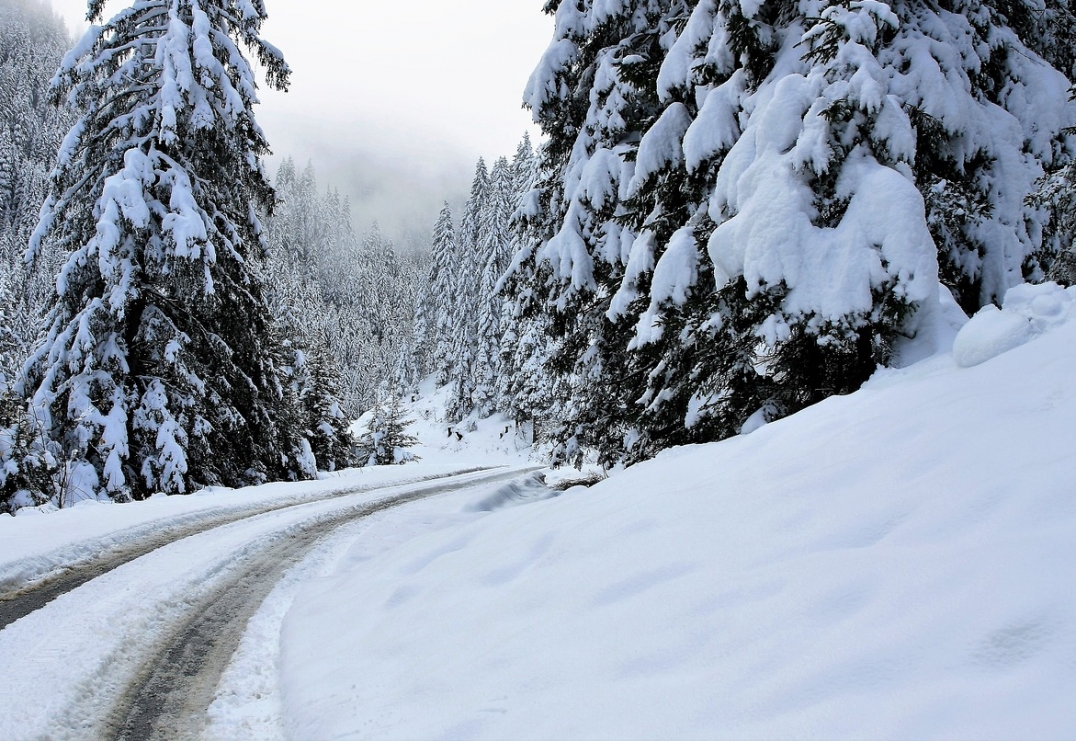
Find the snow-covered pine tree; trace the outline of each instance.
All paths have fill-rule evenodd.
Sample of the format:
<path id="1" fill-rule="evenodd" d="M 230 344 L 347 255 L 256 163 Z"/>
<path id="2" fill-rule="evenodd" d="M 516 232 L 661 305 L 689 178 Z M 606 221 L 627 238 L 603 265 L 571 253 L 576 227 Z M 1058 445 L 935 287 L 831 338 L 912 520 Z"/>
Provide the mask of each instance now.
<path id="1" fill-rule="evenodd" d="M 1047 174 L 1039 183 L 1039 187 L 1029 200 L 1030 205 L 1043 209 L 1051 217 L 1046 227 L 1040 256 L 1048 278 L 1067 285 L 1076 285 L 1076 159 L 1065 163 L 1054 163 Z M 1027 10 L 1022 16 L 1031 27 L 1029 32 L 1020 38 L 1030 38 L 1032 47 L 1055 67 L 1066 74 L 1070 81 L 1076 80 L 1076 15 L 1067 2 L 1050 2 L 1037 12 Z M 1064 132 L 1076 141 L 1076 127 L 1071 127 Z M 1076 100 L 1076 87 L 1072 87 L 1069 92 L 1070 100 Z"/>
<path id="2" fill-rule="evenodd" d="M 452 326 L 455 295 L 455 279 L 458 269 L 459 251 L 451 209 L 446 201 L 434 228 L 431 247 L 431 260 L 428 281 L 428 291 L 429 299 L 426 305 L 428 328 L 427 332 L 430 360 L 430 371 L 436 374 L 438 387 L 448 381 L 451 376 L 452 365 L 451 340 L 453 333 Z"/>
<path id="3" fill-rule="evenodd" d="M 1076 164 L 1070 163 L 1050 173 L 1041 180 L 1038 189 L 1031 198 L 1032 203 L 1049 212 L 1051 217 L 1044 236 L 1047 247 L 1044 251 L 1044 264 L 1047 278 L 1069 286 L 1076 285 Z M 1076 129 L 1070 129 L 1068 133 L 1076 138 Z"/>
<path id="4" fill-rule="evenodd" d="M 411 449 L 419 440 L 405 431 L 412 421 L 407 419 L 402 404 L 402 398 L 397 387 L 390 386 L 382 394 L 373 411 L 367 433 L 362 436 L 358 443 L 358 454 L 367 466 L 378 465 L 396 465 L 420 460 Z"/>
<path id="5" fill-rule="evenodd" d="M 1007 288 L 1036 273 L 1042 217 L 1023 202 L 1043 165 L 1065 155 L 1058 129 L 1071 114 L 1057 95 L 1065 79 L 1027 49 L 994 4 L 961 2 L 959 15 L 922 3 L 833 2 L 800 4 L 795 14 L 759 10 L 748 18 L 737 3 L 700 3 L 663 69 L 662 94 L 698 97 L 700 83 L 709 90 L 682 140 L 689 172 L 712 168 L 709 203 L 696 223 L 716 225 L 706 244 L 718 287 L 715 345 L 727 349 L 694 373 L 706 380 L 688 408 L 687 420 L 716 419 L 730 434 L 754 407 L 762 419 L 790 413 L 830 395 L 855 390 L 880 363 L 890 363 L 910 337 L 929 340 L 929 319 L 919 312 L 934 305 L 935 250 L 943 279 L 968 311 L 1001 298 Z M 679 305 L 683 256 L 671 247 L 654 270 L 651 312 L 664 301 Z M 734 36 L 750 28 L 739 47 L 760 49 L 748 56 L 770 60 L 758 70 L 744 66 Z M 743 357 L 744 340 L 762 341 L 757 352 Z M 723 54 L 714 54 L 717 38 L 734 40 Z M 1006 11 L 1010 17 L 1029 8 L 1018 2 Z M 667 259 L 673 280 L 659 276 Z M 650 318 L 645 314 L 639 328 L 642 341 Z"/>
<path id="6" fill-rule="evenodd" d="M 304 354 L 297 369 L 299 397 L 302 413 L 304 436 L 309 442 L 312 454 L 320 470 L 335 471 L 358 464 L 353 451 L 353 442 L 348 419 L 341 409 L 340 396 L 341 375 L 335 360 L 323 347 L 315 346 L 309 354 Z"/>
<path id="7" fill-rule="evenodd" d="M 303 474 L 296 457 L 303 431 L 281 426 L 285 393 L 274 358 L 269 310 L 249 260 L 264 248 L 255 206 L 271 208 L 273 193 L 259 162 L 269 148 L 253 114 L 257 86 L 243 49 L 255 54 L 271 86 L 284 89 L 290 72 L 280 53 L 258 35 L 266 14 L 262 0 L 137 0 L 102 24 L 104 0 L 89 0 L 88 19 L 95 24 L 64 60 L 54 82 L 55 93 L 83 111 L 60 151 L 50 194 L 31 243 L 30 256 L 39 255 L 46 239 L 54 240 L 72 255 L 59 276 L 45 341 L 30 359 L 17 385 L 28 405 L 23 424 L 33 426 L 32 447 L 21 456 L 19 474 L 8 479 L 40 496 L 62 502 L 81 497 L 139 498 L 157 491 L 185 493 L 203 484 L 239 485 Z M 51 473 L 51 486 L 33 486 L 44 480 Z"/>
<path id="8" fill-rule="evenodd" d="M 498 363 L 499 372 L 496 393 L 496 408 L 520 421 L 513 399 L 512 386 L 526 362 L 531 360 L 532 356 L 524 354 L 520 343 L 521 339 L 530 329 L 523 325 L 530 320 L 525 319 L 521 299 L 510 291 L 505 290 L 505 277 L 511 270 L 513 258 L 520 253 L 523 205 L 533 188 L 537 174 L 535 153 L 529 136 L 525 134 L 519 145 L 510 165 L 513 207 L 509 225 L 508 253 L 497 283 L 494 288 L 501 301 L 501 322 L 502 332 Z"/>
<path id="9" fill-rule="evenodd" d="M 477 295 L 477 345 L 474 367 L 474 389 L 472 397 L 475 412 L 479 418 L 486 418 L 497 409 L 497 391 L 499 384 L 501 347 L 505 328 L 502 324 L 503 302 L 498 290 L 499 282 L 510 263 L 512 246 L 511 221 L 518 199 L 512 169 L 506 157 L 500 157 L 490 172 L 489 194 L 481 215 L 480 241 L 477 252 L 483 263 Z"/>
<path id="10" fill-rule="evenodd" d="M 546 366 L 562 396 L 552 403 L 562 410 L 559 421 L 547 429 L 558 450 L 557 459 L 578 462 L 584 449 L 600 449 L 606 461 L 617 458 L 638 411 L 635 402 L 645 387 L 645 377 L 632 370 L 627 348 L 635 323 L 613 311 L 612 303 L 630 270 L 632 281 L 642 280 L 646 266 L 627 263 L 637 234 L 623 225 L 621 202 L 637 155 L 641 135 L 663 112 L 654 85 L 661 61 L 686 13 L 687 3 L 679 0 L 652 0 L 626 3 L 547 2 L 546 11 L 555 14 L 554 39 L 528 84 L 525 101 L 548 138 L 541 150 L 537 191 L 525 204 L 523 226 L 529 241 L 516 256 L 507 286 L 512 293 L 527 295 L 532 308 L 524 313 L 548 312 L 547 328 L 555 338 L 555 354 Z"/>
<path id="11" fill-rule="evenodd" d="M 1058 131 L 1073 118 L 1062 94 L 1068 82 L 1033 53 L 1037 47 L 1064 58 L 1060 36 L 1021 38 L 1051 15 L 1032 3 L 961 2 L 945 10 L 925 2 L 809 1 L 790 3 L 640 1 L 632 3 L 548 2 L 557 19 L 554 39 L 528 87 L 528 103 L 550 138 L 542 157 L 542 178 L 528 215 L 535 234 L 517 257 L 514 293 L 538 293 L 562 342 L 553 366 L 573 383 L 556 437 L 568 455 L 584 446 L 597 447 L 605 460 L 644 457 L 667 445 L 735 434 L 750 418 L 771 419 L 835 393 L 854 389 L 912 335 L 924 342 L 938 273 L 968 310 L 997 299 L 1015 282 L 1041 274 L 1043 213 L 1023 201 L 1044 166 L 1066 161 L 1071 151 Z"/>
<path id="12" fill-rule="evenodd" d="M 478 350 L 478 327 L 482 266 L 481 245 L 484 240 L 484 226 L 482 215 L 486 212 L 490 193 L 490 175 L 484 160 L 479 159 L 470 195 L 463 214 L 458 235 L 453 288 L 453 300 L 451 317 L 450 360 L 448 371 L 451 390 L 446 411 L 450 421 L 460 421 L 474 410 L 475 369 Z"/>

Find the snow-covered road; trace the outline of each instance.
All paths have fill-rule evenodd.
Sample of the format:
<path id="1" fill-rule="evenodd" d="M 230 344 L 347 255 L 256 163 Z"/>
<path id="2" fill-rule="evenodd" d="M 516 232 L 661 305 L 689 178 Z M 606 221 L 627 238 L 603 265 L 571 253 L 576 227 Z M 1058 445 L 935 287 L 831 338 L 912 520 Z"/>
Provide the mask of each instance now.
<path id="1" fill-rule="evenodd" d="M 211 508 L 197 508 L 184 514 L 165 515 L 138 526 L 123 528 L 95 537 L 77 538 L 63 547 L 0 567 L 0 630 L 86 582 L 169 543 L 246 518 L 311 502 L 369 492 L 385 486 L 366 482 L 357 483 L 350 479 L 336 479 L 350 482 L 344 488 L 332 487 L 319 491 L 300 486 L 300 490 L 284 496 L 270 496 L 232 504 L 223 503 Z M 445 473 L 432 473 L 427 476 L 401 478 L 399 484 L 415 483 L 443 477 Z M 447 475 L 462 475 L 484 470 L 478 468 L 455 471 Z"/>
<path id="2" fill-rule="evenodd" d="M 0 695 L 5 712 L 0 718 L 0 738 L 142 738 L 163 734 L 170 738 L 199 736 L 217 684 L 243 634 L 246 624 L 286 571 L 337 529 L 374 513 L 447 492 L 479 487 L 518 476 L 527 469 L 519 467 L 449 476 L 430 481 L 355 491 L 356 485 L 302 496 L 313 501 L 299 502 L 285 497 L 239 504 L 224 512 L 218 508 L 159 519 L 117 532 L 66 543 L 53 554 L 37 554 L 35 561 L 43 572 L 35 575 L 25 561 L 0 567 L 10 592 L 18 593 L 11 606 L 33 597 L 35 608 L 0 630 Z M 47 590 L 64 583 L 73 587 L 41 606 L 34 590 L 12 589 L 12 574 L 20 571 L 41 578 Z M 55 565 L 82 553 L 83 560 L 57 572 Z M 85 556 L 96 545 L 106 556 L 95 559 Z"/>

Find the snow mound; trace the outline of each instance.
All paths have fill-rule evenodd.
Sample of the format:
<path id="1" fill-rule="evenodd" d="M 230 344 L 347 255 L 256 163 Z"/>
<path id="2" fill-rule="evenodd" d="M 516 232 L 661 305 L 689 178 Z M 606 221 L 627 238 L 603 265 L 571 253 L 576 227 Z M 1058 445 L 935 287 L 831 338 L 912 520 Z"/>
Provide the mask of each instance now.
<path id="1" fill-rule="evenodd" d="M 1076 313 L 1076 287 L 1065 289 L 1054 282 L 1039 285 L 1023 284 L 1010 289 L 1005 296 L 1002 310 L 991 304 L 978 312 L 956 336 L 953 346 L 953 357 L 958 365 L 965 368 L 978 365 L 1024 344 L 1036 337 L 1069 321 Z"/>
<path id="2" fill-rule="evenodd" d="M 467 506 L 464 511 L 475 512 L 491 512 L 505 508 L 556 497 L 561 493 L 550 488 L 546 483 L 544 474 L 540 470 L 512 480 L 489 495 Z"/>

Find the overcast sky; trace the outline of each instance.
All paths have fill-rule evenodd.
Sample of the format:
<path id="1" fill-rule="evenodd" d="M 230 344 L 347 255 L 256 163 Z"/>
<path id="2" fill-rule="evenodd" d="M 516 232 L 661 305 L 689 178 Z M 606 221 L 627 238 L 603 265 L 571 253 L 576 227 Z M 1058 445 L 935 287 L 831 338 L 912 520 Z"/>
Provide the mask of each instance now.
<path id="1" fill-rule="evenodd" d="M 536 136 L 528 112 L 521 109 L 523 87 L 552 35 L 552 20 L 541 12 L 543 0 L 381 0 L 266 0 L 269 17 L 263 36 L 282 50 L 294 71 L 290 93 L 264 91 L 257 115 L 275 151 L 269 170 L 274 173 L 280 156 L 291 155 L 300 167 L 312 160 L 322 188 L 331 185 L 350 195 L 359 230 L 378 220 L 383 230 L 401 242 L 408 231 L 428 234 L 444 199 L 457 202 L 467 194 L 477 158 L 512 154 L 525 130 Z M 84 28 L 85 0 L 51 0 L 53 6 L 79 34 Z M 109 11 L 122 6 L 122 0 L 111 0 Z"/>

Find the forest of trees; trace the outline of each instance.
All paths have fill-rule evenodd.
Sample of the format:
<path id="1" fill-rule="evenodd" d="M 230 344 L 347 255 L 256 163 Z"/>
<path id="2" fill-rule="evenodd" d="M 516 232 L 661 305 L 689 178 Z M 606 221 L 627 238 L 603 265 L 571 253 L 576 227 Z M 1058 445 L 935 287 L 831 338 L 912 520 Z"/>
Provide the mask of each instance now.
<path id="1" fill-rule="evenodd" d="M 210 484 L 237 486 L 269 480 L 310 477 L 353 460 L 348 422 L 336 398 L 332 361 L 306 349 L 303 336 L 273 315 L 260 265 L 269 261 L 260 215 L 275 210 L 275 194 L 259 162 L 269 148 L 252 114 L 257 84 L 244 52 L 254 54 L 270 87 L 285 88 L 290 71 L 279 52 L 257 35 L 266 13 L 259 3 L 238 14 L 223 5 L 142 0 L 105 21 L 101 2 L 89 4 L 90 31 L 62 60 L 12 53 L 3 63 L 30 91 L 14 90 L 32 104 L 64 104 L 71 115 L 69 133 L 50 151 L 24 151 L 28 181 L 51 158 L 47 195 L 31 181 L 18 193 L 29 202 L 6 232 L 14 237 L 4 256 L 9 265 L 23 252 L 29 281 L 59 255 L 53 288 L 18 327 L 41 327 L 29 342 L 20 337 L 21 366 L 5 368 L 0 441 L 0 488 L 4 508 L 51 502 L 60 505 L 85 498 L 140 499 L 157 492 L 185 493 Z M 10 5 L 4 11 L 25 19 L 19 49 L 35 34 L 43 39 L 42 54 L 63 50 L 63 26 L 37 7 Z M 64 127 L 45 114 L 28 116 L 46 135 Z"/>
<path id="2" fill-rule="evenodd" d="M 372 407 L 389 382 L 405 374 L 416 307 L 426 269 L 425 255 L 398 250 L 376 225 L 362 235 L 355 234 L 348 200 L 333 189 L 319 192 L 315 169 L 308 164 L 300 173 L 291 159 L 285 157 L 275 177 L 277 204 L 273 215 L 263 219 L 268 250 L 263 269 L 267 277 L 269 302 L 277 321 L 290 327 L 289 335 L 304 346 L 309 361 L 339 379 L 337 395 L 344 413 L 352 420 Z"/>
<path id="3" fill-rule="evenodd" d="M 376 228 L 357 234 L 347 199 L 286 157 L 271 181 L 261 169 L 268 144 L 252 119 L 254 76 L 243 53 L 254 55 L 271 86 L 285 87 L 290 69 L 260 35 L 264 6 L 236 16 L 222 4 L 138 0 L 74 48 L 59 21 L 35 0 L 0 0 L 0 508 L 85 495 L 123 500 L 207 485 L 307 477 L 322 469 L 407 458 L 381 445 L 384 429 L 360 445 L 346 431 L 367 410 L 403 442 L 400 401 L 426 380 L 447 391 L 443 423 L 456 426 L 501 413 L 557 464 L 633 464 L 673 445 L 720 440 L 858 388 L 881 366 L 911 363 L 931 352 L 943 294 L 970 315 L 1023 281 L 1076 280 L 1072 235 L 1076 222 L 1076 105 L 1071 100 L 1076 24 L 1067 0 L 748 3 L 730 0 L 547 0 L 555 35 L 526 87 L 525 102 L 544 134 L 536 149 L 526 137 L 513 156 L 478 162 L 469 198 L 454 210 L 446 202 L 424 255 L 398 251 Z"/>
<path id="4" fill-rule="evenodd" d="M 550 0 L 544 9 L 555 17 L 555 37 L 529 82 L 525 100 L 546 135 L 537 158 L 536 187 L 523 197 L 515 220 L 513 252 L 500 300 L 513 320 L 500 345 L 508 390 L 497 398 L 498 410 L 537 429 L 536 441 L 551 446 L 555 462 L 579 462 L 594 452 L 603 464 L 639 461 L 670 445 L 723 439 L 860 386 L 879 366 L 911 362 L 930 352 L 941 286 L 970 315 L 1022 281 L 1072 280 L 1074 108 L 1069 95 L 1076 25 L 1066 2 L 849 2 L 745 3 L 729 0 L 657 0 L 605 3 Z M 484 402 L 472 397 L 470 409 L 485 414 Z"/>
<path id="5" fill-rule="evenodd" d="M 76 119 L 71 112 L 50 103 L 49 81 L 72 42 L 60 20 L 37 0 L 3 0 L 0 4 L 0 394 L 4 393 L 35 341 L 36 316 L 52 291 L 62 258 L 57 250 L 46 251 L 31 268 L 23 259 L 48 189 L 48 178 L 61 142 Z"/>

